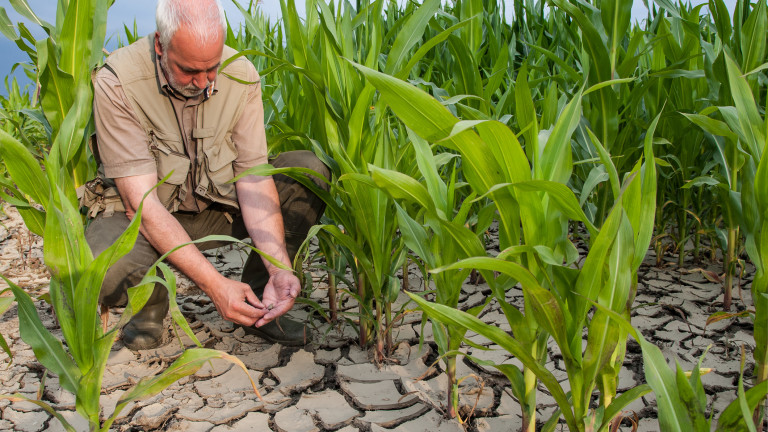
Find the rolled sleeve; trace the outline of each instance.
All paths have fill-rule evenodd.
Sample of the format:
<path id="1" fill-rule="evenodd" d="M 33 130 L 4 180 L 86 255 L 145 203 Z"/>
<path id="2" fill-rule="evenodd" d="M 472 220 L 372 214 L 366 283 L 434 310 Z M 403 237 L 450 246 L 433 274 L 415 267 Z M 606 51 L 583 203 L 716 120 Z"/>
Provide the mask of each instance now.
<path id="1" fill-rule="evenodd" d="M 147 136 L 139 122 L 133 110 L 117 77 L 104 67 L 96 75 L 94 79 L 94 121 L 96 133 L 98 155 L 106 176 L 112 178 L 116 178 L 156 173 L 156 163 L 149 149 Z"/>
<path id="2" fill-rule="evenodd" d="M 235 175 L 239 175 L 248 169 L 268 162 L 268 155 L 264 121 L 260 76 L 253 65 L 249 63 L 247 81 L 255 83 L 248 86 L 246 104 L 240 119 L 232 130 L 232 139 L 238 153 L 237 157 L 233 165 Z"/>

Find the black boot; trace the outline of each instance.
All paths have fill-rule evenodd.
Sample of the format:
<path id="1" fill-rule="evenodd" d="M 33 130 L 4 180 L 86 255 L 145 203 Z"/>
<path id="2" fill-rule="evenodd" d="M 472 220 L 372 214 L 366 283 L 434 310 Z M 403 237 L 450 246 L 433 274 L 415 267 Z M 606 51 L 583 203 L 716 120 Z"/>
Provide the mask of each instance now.
<path id="1" fill-rule="evenodd" d="M 159 347 L 163 342 L 163 336 L 165 332 L 164 319 L 168 312 L 169 308 L 169 302 L 167 288 L 156 283 L 153 293 L 145 305 L 125 326 L 122 331 L 122 340 L 124 345 L 131 350 L 143 350 Z"/>
<path id="2" fill-rule="evenodd" d="M 255 335 L 270 342 L 286 346 L 305 346 L 309 341 L 308 337 L 310 334 L 306 325 L 297 321 L 292 320 L 284 316 L 282 316 L 260 327 L 246 326 L 242 326 L 246 333 Z"/>

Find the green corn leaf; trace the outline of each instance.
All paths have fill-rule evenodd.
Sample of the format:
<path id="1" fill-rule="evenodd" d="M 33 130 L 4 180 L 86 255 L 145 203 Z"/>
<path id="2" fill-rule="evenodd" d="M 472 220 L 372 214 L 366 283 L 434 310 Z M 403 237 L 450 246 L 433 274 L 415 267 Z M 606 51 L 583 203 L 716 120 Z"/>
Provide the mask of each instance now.
<path id="1" fill-rule="evenodd" d="M 768 381 L 763 381 L 743 393 L 745 398 L 739 398 L 731 402 L 720 415 L 717 426 L 718 430 L 731 432 L 732 431 L 742 431 L 748 428 L 747 424 L 742 413 L 742 400 L 746 400 L 747 406 L 747 411 L 751 413 L 756 409 L 768 394 Z"/>
<path id="2" fill-rule="evenodd" d="M 576 339 L 575 329 L 581 328 L 589 308 L 588 300 L 596 300 L 602 286 L 604 266 L 613 244 L 615 240 L 623 218 L 623 209 L 618 201 L 614 206 L 596 238 L 591 244 L 590 249 L 576 283 L 573 299 L 571 313 L 574 318 L 573 326 L 574 344 L 578 341 L 580 347 L 581 333 Z"/>
<path id="3" fill-rule="evenodd" d="M 61 59 L 59 65 L 62 71 L 74 77 L 80 83 L 90 71 L 90 66 L 93 32 L 93 18 L 95 14 L 95 2 L 91 0 L 79 0 L 70 3 L 66 10 L 64 21 L 60 31 L 59 44 L 61 48 Z"/>
<path id="4" fill-rule="evenodd" d="M 425 0 L 412 15 L 402 18 L 407 20 L 404 24 L 393 44 L 387 56 L 387 60 L 384 72 L 391 75 L 400 70 L 400 68 L 407 59 L 411 50 L 417 43 L 421 41 L 425 28 L 437 11 L 440 4 L 440 0 Z"/>
<path id="5" fill-rule="evenodd" d="M 94 318 L 86 319 L 88 315 L 94 315 L 97 308 L 100 291 L 107 270 L 111 267 L 121 258 L 126 255 L 132 250 L 139 233 L 144 200 L 151 190 L 144 195 L 135 215 L 126 229 L 112 244 L 88 264 L 77 284 L 76 292 L 78 297 L 75 308 L 79 317 L 77 329 L 77 335 L 81 345 L 88 347 L 92 346 L 101 335 L 98 325 L 90 327 Z M 77 242 L 85 243 L 84 236 Z M 163 179 L 161 183 L 167 180 Z"/>
<path id="6" fill-rule="evenodd" d="M 395 199 L 404 199 L 409 202 L 417 204 L 431 215 L 435 215 L 439 213 L 435 206 L 432 197 L 425 187 L 420 183 L 409 176 L 396 171 L 371 166 L 371 177 L 376 186 L 380 187 Z M 440 210 L 439 217 L 444 219 L 447 216 Z"/>
<path id="7" fill-rule="evenodd" d="M 584 206 L 587 200 L 594 191 L 600 184 L 610 180 L 610 176 L 605 170 L 604 165 L 599 165 L 594 167 L 590 170 L 586 180 L 585 181 L 579 196 L 579 206 Z"/>
<path id="8" fill-rule="evenodd" d="M 551 181 L 541 180 L 532 180 L 530 181 L 515 183 L 513 186 L 517 189 L 527 191 L 545 191 L 552 199 L 551 205 L 553 204 L 570 219 L 584 222 L 589 231 L 591 236 L 597 236 L 597 229 L 588 219 L 582 210 L 572 190 L 564 184 Z"/>
<path id="9" fill-rule="evenodd" d="M 677 389 L 684 408 L 687 411 L 688 417 L 692 421 L 693 427 L 692 431 L 701 432 L 706 432 L 711 430 L 706 414 L 704 410 L 706 406 L 702 405 L 686 375 L 677 361 L 676 362 L 677 369 L 675 374 Z M 698 366 L 694 371 L 695 378 L 699 383 Z"/>
<path id="10" fill-rule="evenodd" d="M 72 76 L 62 71 L 58 66 L 56 55 L 57 48 L 51 39 L 46 39 L 37 42 L 38 64 L 39 77 L 41 88 L 41 105 L 46 118 L 53 131 L 58 131 L 65 116 L 74 101 L 77 87 Z"/>
<path id="11" fill-rule="evenodd" d="M 81 328 L 97 327 L 98 318 L 95 302 L 92 310 L 82 308 L 86 302 L 76 290 L 86 266 L 93 260 L 90 248 L 85 240 L 84 229 L 80 214 L 72 205 L 61 189 L 57 186 L 56 194 L 52 197 L 45 228 L 44 259 L 52 275 L 51 298 L 64 336 L 81 372 L 87 371 L 91 366 L 92 356 L 90 351 L 93 340 L 81 341 L 89 336 L 78 333 Z M 96 286 L 96 295 L 98 299 L 98 286 Z"/>
<path id="12" fill-rule="evenodd" d="M 455 136 L 472 127 L 476 128 L 481 138 L 493 154 L 505 176 L 507 181 L 516 182 L 530 180 L 530 167 L 526 159 L 525 153 L 517 138 L 507 126 L 500 122 L 492 120 L 467 120 L 459 121 L 453 128 L 450 137 Z"/>
<path id="13" fill-rule="evenodd" d="M 418 256 L 425 261 L 428 266 L 433 267 L 437 264 L 434 261 L 434 256 L 428 249 L 429 240 L 426 230 L 403 210 L 401 206 L 396 205 L 399 230 L 404 239 L 406 246 L 414 252 Z"/>
<path id="14" fill-rule="evenodd" d="M 412 131 L 407 128 L 408 137 L 416 155 L 416 160 L 419 171 L 424 178 L 429 194 L 435 203 L 435 207 L 447 215 L 449 211 L 447 197 L 448 193 L 446 184 L 441 178 L 438 172 L 438 167 L 434 156 L 428 143 Z"/>
<path id="15" fill-rule="evenodd" d="M 433 48 L 444 41 L 456 31 L 465 27 L 471 23 L 473 18 L 468 18 L 444 30 L 424 43 L 410 58 L 407 64 L 401 69 L 397 73 L 393 74 L 397 79 L 403 80 L 407 78 L 410 72 L 417 63 L 422 60 L 427 53 Z"/>
<path id="16" fill-rule="evenodd" d="M 89 74 L 93 67 L 100 64 L 104 55 L 102 51 L 104 48 L 107 29 L 107 21 L 108 11 L 114 2 L 114 0 L 109 0 L 105 1 L 95 1 L 94 14 L 91 18 L 92 22 L 90 57 L 85 64 L 87 65 L 86 69 Z M 137 35 L 135 32 L 133 40 L 129 38 L 128 43 L 135 41 Z M 136 29 L 136 22 L 134 17 L 134 29 Z"/>
<path id="17" fill-rule="evenodd" d="M 43 28 L 50 35 L 54 35 L 55 28 L 50 24 L 40 19 L 37 15 L 28 4 L 27 0 L 9 0 L 11 5 L 20 15 Z"/>
<path id="18" fill-rule="evenodd" d="M 500 54 L 496 57 L 491 74 L 486 83 L 483 93 L 483 100 L 490 101 L 495 93 L 501 89 L 501 85 L 507 77 L 509 60 L 509 46 L 505 44 L 501 47 Z"/>
<path id="19" fill-rule="evenodd" d="M 637 270 L 641 265 L 653 235 L 657 196 L 657 180 L 655 160 L 653 149 L 653 139 L 657 125 L 661 115 L 661 112 L 652 122 L 646 132 L 644 143 L 644 156 L 645 162 L 642 169 L 642 177 L 640 203 L 640 210 L 636 212 L 629 212 L 629 219 L 635 232 L 634 241 L 634 250 L 633 271 Z M 628 193 L 625 198 L 628 202 L 637 201 L 637 198 Z"/>
<path id="20" fill-rule="evenodd" d="M 92 425 L 98 425 L 100 421 L 100 406 L 99 402 L 100 398 L 103 379 L 109 355 L 117 335 L 117 327 L 105 335 L 95 340 L 91 348 L 93 357 L 92 366 L 82 377 L 79 390 L 76 396 L 76 403 L 77 409 L 83 416 L 87 418 Z M 100 328 L 99 323 L 95 327 Z"/>
<path id="21" fill-rule="evenodd" d="M 530 44 L 526 42 L 522 42 L 527 46 L 536 51 L 541 53 L 548 59 L 558 65 L 565 74 L 568 79 L 575 82 L 581 80 L 581 74 L 576 70 L 567 62 L 553 52 L 542 47 L 534 44 Z M 526 66 L 525 62 L 523 66 Z"/>
<path id="22" fill-rule="evenodd" d="M 5 8 L 0 7 L 0 31 L 8 40 L 15 41 L 20 37 L 17 34 L 14 26 L 7 14 Z"/>
<path id="23" fill-rule="evenodd" d="M 540 172 L 540 155 L 538 138 L 539 128 L 538 122 L 531 92 L 528 82 L 528 65 L 524 62 L 518 74 L 515 89 L 515 111 L 518 121 L 518 125 L 524 130 L 523 134 L 526 145 L 526 152 L 528 160 L 532 161 L 534 168 L 534 172 Z"/>
<path id="24" fill-rule="evenodd" d="M 763 131 L 763 122 L 757 110 L 757 106 L 749 86 L 743 77 L 738 67 L 730 57 L 726 55 L 726 62 L 730 87 L 735 106 L 738 113 L 738 124 L 742 136 L 746 137 L 746 150 L 754 157 L 758 159 L 761 157 L 766 138 Z"/>
<path id="25" fill-rule="evenodd" d="M 0 129 L 0 154 L 10 175 L 14 182 L 22 192 L 44 207 L 48 207 L 48 200 L 51 193 L 50 188 L 40 164 L 30 152 L 27 148 L 23 146 L 20 142 L 4 131 Z"/>
<path id="26" fill-rule="evenodd" d="M 566 361 L 576 362 L 572 355 L 565 331 L 565 317 L 559 304 L 551 293 L 540 286 L 536 279 L 530 271 L 516 263 L 487 257 L 477 257 L 464 259 L 452 264 L 433 269 L 432 272 L 439 272 L 463 268 L 472 268 L 491 271 L 497 271 L 519 281 L 534 309 L 533 313 L 538 323 L 548 331 L 553 336 L 560 347 Z"/>
<path id="27" fill-rule="evenodd" d="M 0 296 L 0 316 L 2 316 L 10 307 L 13 303 L 15 299 L 12 295 L 8 296 Z M 9 358 L 11 362 L 13 359 L 13 355 L 4 337 L 0 333 L 0 346 Z M 7 289 L 0 293 L 0 294 L 4 294 Z"/>
<path id="28" fill-rule="evenodd" d="M 603 421 L 598 432 L 604 432 L 609 429 L 612 420 L 624 410 L 630 403 L 651 392 L 652 390 L 650 386 L 646 384 L 640 384 L 616 397 L 606 409 L 603 417 Z"/>
<path id="29" fill-rule="evenodd" d="M 327 34 L 326 40 L 329 40 L 333 46 L 335 51 L 341 55 L 342 51 L 340 40 L 334 24 L 334 19 L 333 12 L 331 12 L 330 7 L 323 1 L 313 2 L 319 10 L 319 16 L 323 29 Z"/>
<path id="30" fill-rule="evenodd" d="M 697 79 L 706 77 L 704 70 L 693 70 L 671 69 L 667 69 L 660 71 L 651 73 L 650 76 L 657 78 L 680 78 Z"/>
<path id="31" fill-rule="evenodd" d="M 41 364 L 59 377 L 62 388 L 74 394 L 78 391 L 81 374 L 77 367 L 65 350 L 61 342 L 57 339 L 45 328 L 29 295 L 11 281 L 0 275 L 11 288 L 18 304 L 19 327 L 22 340 L 31 346 L 37 359 Z"/>
<path id="32" fill-rule="evenodd" d="M 35 208 L 34 207 L 24 208 L 17 207 L 17 210 L 22 218 L 26 227 L 33 233 L 42 237 L 44 234 L 44 230 L 46 213 Z"/>
<path id="33" fill-rule="evenodd" d="M 617 170 L 611 159 L 611 156 L 599 140 L 590 129 L 586 129 L 592 143 L 598 151 L 600 159 L 608 174 L 614 199 L 618 199 L 621 188 Z"/>
<path id="34" fill-rule="evenodd" d="M 627 83 L 631 83 L 637 80 L 634 78 L 624 78 L 622 79 L 615 79 L 601 82 L 597 84 L 593 85 L 585 91 L 584 91 L 583 95 L 587 95 L 591 93 L 607 87 L 609 87 L 620 84 Z"/>
<path id="35" fill-rule="evenodd" d="M 482 81 L 479 73 L 479 69 L 473 52 L 469 45 L 472 41 L 466 41 L 454 35 L 448 37 L 449 46 L 454 58 L 454 82 L 456 94 L 467 94 L 482 97 Z M 470 30 L 473 25 L 470 24 Z"/>
<path id="36" fill-rule="evenodd" d="M 709 9 L 712 14 L 715 25 L 717 29 L 717 33 L 722 40 L 730 40 L 732 28 L 729 11 L 723 0 L 709 0 Z"/>
<path id="37" fill-rule="evenodd" d="M 608 309 L 621 313 L 625 313 L 630 295 L 630 286 L 632 282 L 632 271 L 626 263 L 631 262 L 634 251 L 633 234 L 628 217 L 624 216 L 605 265 L 606 271 L 598 297 L 598 302 Z M 584 357 L 584 369 L 585 383 L 590 386 L 599 375 L 604 379 L 613 379 L 618 372 L 607 366 L 622 338 L 627 338 L 619 326 L 615 325 L 609 315 L 597 309 L 588 325 L 589 330 L 588 341 Z"/>
<path id="38" fill-rule="evenodd" d="M 542 155 L 541 169 L 541 173 L 535 173 L 535 178 L 537 179 L 554 181 L 560 183 L 567 183 L 572 173 L 572 156 L 571 137 L 577 126 L 581 118 L 581 89 L 567 105 L 556 122 L 545 147 L 539 149 Z"/>
<path id="39" fill-rule="evenodd" d="M 565 0 L 550 0 L 552 4 L 563 10 L 572 17 L 582 31 L 582 44 L 589 56 L 590 61 L 588 82 L 593 85 L 611 80 L 613 77 L 611 73 L 610 55 L 600 32 L 586 15 L 574 4 Z M 617 101 L 616 95 L 611 88 L 601 88 L 598 92 L 596 106 L 600 113 L 596 126 L 599 131 L 598 135 L 605 146 L 610 150 L 618 128 L 618 116 L 616 111 Z"/>
<path id="40" fill-rule="evenodd" d="M 370 107 L 375 93 L 375 88 L 369 84 L 368 83 L 360 94 L 349 119 L 349 141 L 347 144 L 346 155 L 356 155 L 360 153 L 360 149 L 365 147 L 364 136 L 369 116 Z"/>
<path id="41" fill-rule="evenodd" d="M 177 286 L 175 274 L 167 264 L 161 262 L 157 264 L 163 275 L 163 285 L 167 288 L 169 297 L 169 310 L 171 317 L 174 321 L 195 344 L 202 349 L 202 345 L 195 335 L 186 319 L 181 312 L 177 302 Z"/>
<path id="42" fill-rule="evenodd" d="M 75 92 L 76 98 L 66 114 L 55 137 L 51 152 L 51 158 L 59 157 L 59 163 L 61 167 L 66 167 L 75 157 L 85 144 L 84 137 L 87 125 L 91 121 L 92 107 L 92 94 L 90 83 L 86 82 L 81 82 L 77 87 Z M 88 179 L 75 179 L 80 185 Z"/>
<path id="43" fill-rule="evenodd" d="M 736 141 L 737 137 L 730 129 L 726 123 L 700 114 L 694 114 L 680 113 L 693 123 L 700 127 L 703 130 L 714 135 L 722 136 L 732 141 Z"/>
<path id="44" fill-rule="evenodd" d="M 464 0 L 458 3 L 458 15 L 460 19 L 470 19 L 471 21 L 469 26 L 461 31 L 461 39 L 466 41 L 466 44 L 473 59 L 480 50 L 483 37 L 483 17 L 484 9 L 482 0 Z"/>
<path id="45" fill-rule="evenodd" d="M 760 36 L 766 34 L 768 21 L 768 16 L 766 12 L 766 2 L 762 1 L 757 1 L 754 6 L 742 28 L 742 42 L 741 46 L 742 58 L 742 62 L 741 69 L 748 71 L 754 69 L 766 60 L 766 38 Z"/>
<path id="46" fill-rule="evenodd" d="M 608 43 L 611 65 L 611 70 L 615 70 L 620 47 L 626 34 L 628 33 L 633 2 L 632 0 L 608 0 L 600 3 L 601 11 L 601 19 L 608 38 Z"/>
<path id="47" fill-rule="evenodd" d="M 429 142 L 439 141 L 443 144 L 459 150 L 463 155 L 464 173 L 469 182 L 478 193 L 485 193 L 493 184 L 493 179 L 498 177 L 500 169 L 497 162 L 493 160 L 492 155 L 478 136 L 470 131 L 466 131 L 454 136 L 448 137 L 453 127 L 458 121 L 451 113 L 436 100 L 424 92 L 408 84 L 360 65 L 354 64 L 381 93 L 384 100 L 401 120 L 411 129 Z"/>

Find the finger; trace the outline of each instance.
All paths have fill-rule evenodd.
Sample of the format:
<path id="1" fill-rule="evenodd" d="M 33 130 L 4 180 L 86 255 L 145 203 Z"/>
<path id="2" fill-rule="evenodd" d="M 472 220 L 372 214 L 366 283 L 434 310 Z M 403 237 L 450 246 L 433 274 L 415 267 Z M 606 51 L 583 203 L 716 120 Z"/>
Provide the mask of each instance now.
<path id="1" fill-rule="evenodd" d="M 256 308 L 263 309 L 265 308 L 264 304 L 262 303 L 250 288 L 249 286 L 245 291 L 245 299 L 247 303 Z"/>
<path id="2" fill-rule="evenodd" d="M 292 300 L 285 300 L 275 305 L 275 307 L 267 312 L 267 313 L 256 322 L 257 327 L 267 323 L 284 314 L 288 312 L 292 307 L 294 303 Z"/>
<path id="3" fill-rule="evenodd" d="M 251 325 L 264 316 L 267 311 L 265 309 L 254 307 L 244 302 L 238 303 L 233 306 L 232 314 L 235 322 L 246 325 Z"/>

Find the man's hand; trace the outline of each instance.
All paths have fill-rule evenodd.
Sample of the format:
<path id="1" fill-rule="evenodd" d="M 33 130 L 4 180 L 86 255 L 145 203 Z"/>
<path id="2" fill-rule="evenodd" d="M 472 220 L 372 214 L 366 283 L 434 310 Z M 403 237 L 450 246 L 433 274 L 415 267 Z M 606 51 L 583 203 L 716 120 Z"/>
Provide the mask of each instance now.
<path id="1" fill-rule="evenodd" d="M 271 321 L 289 311 L 292 307 L 301 290 L 300 283 L 297 277 L 291 271 L 285 270 L 279 270 L 271 275 L 269 280 L 265 287 L 261 303 L 263 305 L 265 314 L 260 319 L 256 321 L 255 326 L 259 327 Z"/>
<path id="2" fill-rule="evenodd" d="M 214 303 L 218 311 L 224 319 L 229 321 L 247 326 L 252 326 L 258 321 L 263 318 L 268 311 L 266 306 L 255 295 L 249 285 L 223 277 L 220 285 L 214 289 L 208 291 L 209 296 Z"/>

